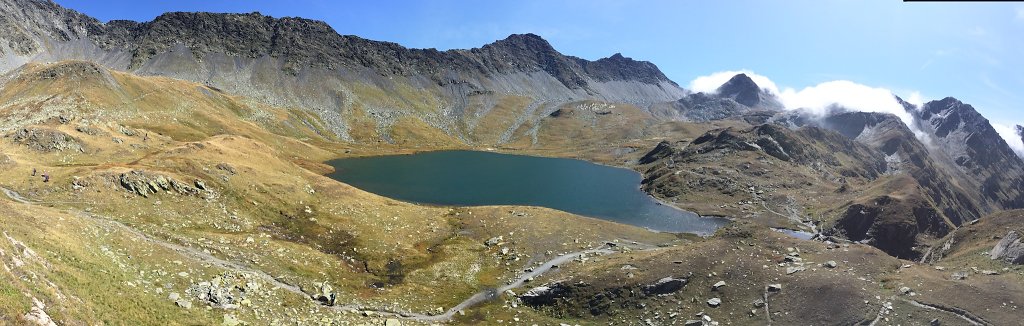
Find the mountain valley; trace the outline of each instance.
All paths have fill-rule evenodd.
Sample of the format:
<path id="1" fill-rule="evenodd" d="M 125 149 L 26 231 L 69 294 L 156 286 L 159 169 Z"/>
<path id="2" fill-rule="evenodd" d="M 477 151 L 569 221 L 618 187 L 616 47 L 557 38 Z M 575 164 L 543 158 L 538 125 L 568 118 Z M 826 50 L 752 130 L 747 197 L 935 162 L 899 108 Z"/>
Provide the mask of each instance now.
<path id="1" fill-rule="evenodd" d="M 823 113 L 784 106 L 780 98 L 744 74 L 736 74 L 712 93 L 690 91 L 673 82 L 652 63 L 615 55 L 593 61 L 562 54 L 537 34 L 516 34 L 477 48 L 462 50 L 409 49 L 398 44 L 339 34 L 323 21 L 248 14 L 166 12 L 149 22 L 101 21 L 46 0 L 0 0 L 0 264 L 0 325 L 159 324 L 474 325 L 725 325 L 729 324 L 1008 325 L 1019 323 L 1024 295 L 1024 161 L 973 106 L 951 97 L 915 105 L 893 95 L 912 120 L 890 113 L 858 111 L 836 105 Z M 380 196 L 330 178 L 333 159 L 438 151 L 467 150 L 583 160 L 639 172 L 644 179 L 638 186 L 664 205 L 732 221 L 710 236 L 662 232 L 541 207 L 523 206 L 448 206 L 411 203 Z"/>

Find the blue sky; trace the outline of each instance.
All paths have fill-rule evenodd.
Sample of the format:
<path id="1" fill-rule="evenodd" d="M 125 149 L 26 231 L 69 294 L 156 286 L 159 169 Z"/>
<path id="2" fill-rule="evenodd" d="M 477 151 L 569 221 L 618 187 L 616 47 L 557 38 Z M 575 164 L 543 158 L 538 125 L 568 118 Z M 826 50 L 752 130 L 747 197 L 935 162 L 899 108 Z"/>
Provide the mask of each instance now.
<path id="1" fill-rule="evenodd" d="M 372 39 L 396 42 L 409 47 L 446 49 L 477 47 L 514 33 L 537 33 L 551 42 L 558 51 L 592 60 L 620 52 L 626 56 L 655 63 L 672 79 L 684 87 L 697 77 L 722 71 L 746 69 L 770 78 L 781 88 L 801 89 L 834 80 L 846 80 L 865 85 L 889 89 L 904 97 L 916 91 L 926 100 L 953 96 L 973 105 L 994 122 L 1006 125 L 1024 122 L 1024 64 L 1020 61 L 1024 56 L 1024 3 L 906 3 L 891 1 L 686 1 L 528 0 L 506 1 L 333 1 L 325 0 L 247 1 L 228 0 L 126 1 L 56 0 L 60 4 L 103 20 L 118 19 L 147 21 L 166 11 L 260 12 L 272 16 L 298 16 L 326 21 L 342 34 L 350 34 Z"/>

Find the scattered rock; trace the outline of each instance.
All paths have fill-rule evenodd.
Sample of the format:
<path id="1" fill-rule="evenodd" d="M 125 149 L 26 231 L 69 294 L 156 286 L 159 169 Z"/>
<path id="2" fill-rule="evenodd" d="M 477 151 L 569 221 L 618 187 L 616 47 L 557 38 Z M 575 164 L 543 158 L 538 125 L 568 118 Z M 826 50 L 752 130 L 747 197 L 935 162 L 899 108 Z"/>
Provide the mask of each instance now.
<path id="1" fill-rule="evenodd" d="M 401 326 L 402 324 L 400 320 L 391 318 L 393 319 L 387 319 L 385 322 L 385 326 Z"/>
<path id="2" fill-rule="evenodd" d="M 951 279 L 954 280 L 963 280 L 967 279 L 968 275 L 970 275 L 966 272 L 956 272 L 951 275 Z"/>
<path id="3" fill-rule="evenodd" d="M 912 293 L 913 292 L 911 288 L 905 286 L 898 289 L 899 293 L 903 295 L 908 295 Z"/>
<path id="4" fill-rule="evenodd" d="M 703 325 L 703 321 L 701 320 L 688 320 L 683 324 L 686 326 L 701 326 Z"/>
<path id="5" fill-rule="evenodd" d="M 998 242 L 996 246 L 991 250 L 990 255 L 991 259 L 996 260 L 1001 260 L 1013 264 L 1024 264 L 1024 244 L 1021 240 L 1021 236 L 1018 232 L 1011 230 L 1002 240 Z"/>
<path id="6" fill-rule="evenodd" d="M 716 290 L 726 285 L 727 284 L 723 281 L 719 281 L 713 285 L 712 286 L 712 290 Z"/>
<path id="7" fill-rule="evenodd" d="M 491 247 L 499 244 L 502 242 L 503 238 L 502 236 L 497 236 L 489 239 L 484 242 L 485 246 Z"/>
<path id="8" fill-rule="evenodd" d="M 242 273 L 226 272 L 209 280 L 193 284 L 186 290 L 187 294 L 201 302 L 205 303 L 214 308 L 227 309 L 233 309 L 238 308 L 241 301 L 258 289 L 258 285 L 250 281 L 248 276 Z M 187 299 L 183 298 L 179 302 Z"/>
<path id="9" fill-rule="evenodd" d="M 780 292 L 782 289 L 782 285 L 780 284 L 769 284 L 766 288 L 767 291 L 770 292 Z"/>
<path id="10" fill-rule="evenodd" d="M 789 275 L 802 271 L 806 269 L 805 267 L 801 267 L 797 266 L 799 267 L 787 267 L 786 272 L 787 275 Z"/>
<path id="11" fill-rule="evenodd" d="M 829 268 L 836 268 L 838 265 L 836 261 L 833 261 L 831 260 L 824 263 L 823 266 Z"/>
<path id="12" fill-rule="evenodd" d="M 999 272 L 992 270 L 982 270 L 980 273 L 984 275 L 999 275 Z"/>
<path id="13" fill-rule="evenodd" d="M 757 299 L 753 301 L 753 306 L 756 308 L 761 308 L 765 306 L 765 301 L 761 299 Z"/>
<path id="14" fill-rule="evenodd" d="M 712 298 L 707 301 L 707 304 L 712 307 L 718 307 L 722 302 L 720 298 Z"/>

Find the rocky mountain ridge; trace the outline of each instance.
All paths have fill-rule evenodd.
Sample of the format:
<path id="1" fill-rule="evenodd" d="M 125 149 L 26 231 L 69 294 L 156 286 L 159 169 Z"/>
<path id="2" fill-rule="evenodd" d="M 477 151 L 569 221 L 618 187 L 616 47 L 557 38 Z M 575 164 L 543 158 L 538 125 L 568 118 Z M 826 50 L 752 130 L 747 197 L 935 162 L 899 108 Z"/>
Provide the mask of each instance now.
<path id="1" fill-rule="evenodd" d="M 105 23 L 45 0 L 6 0 L 0 5 L 0 38 L 6 46 L 0 59 L 0 70 L 7 71 L 31 61 L 85 60 L 142 75 L 159 75 L 203 83 L 271 105 L 297 107 L 314 113 L 328 129 L 342 139 L 355 140 L 349 131 L 360 117 L 369 116 L 377 126 L 391 126 L 398 117 L 417 119 L 456 138 L 471 142 L 477 117 L 513 98 L 526 98 L 533 102 L 567 103 L 589 99 L 642 105 L 675 100 L 687 93 L 651 63 L 633 60 L 620 54 L 594 61 L 563 55 L 535 34 L 518 34 L 478 48 L 462 50 L 410 49 L 395 43 L 368 40 L 356 36 L 340 35 L 324 22 L 298 18 L 274 18 L 260 14 L 166 13 L 147 23 L 118 20 Z M 520 107 L 517 120 L 534 120 L 556 109 L 539 112 Z"/>

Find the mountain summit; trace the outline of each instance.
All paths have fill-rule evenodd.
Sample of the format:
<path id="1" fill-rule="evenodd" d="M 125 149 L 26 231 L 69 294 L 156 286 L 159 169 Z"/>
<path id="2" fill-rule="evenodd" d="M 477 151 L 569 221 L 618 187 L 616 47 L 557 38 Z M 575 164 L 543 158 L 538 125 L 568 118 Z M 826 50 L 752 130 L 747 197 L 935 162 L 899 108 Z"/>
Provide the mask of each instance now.
<path id="1" fill-rule="evenodd" d="M 781 109 L 782 108 L 775 96 L 755 83 L 750 77 L 743 73 L 734 76 L 716 90 L 716 94 L 721 97 L 730 98 L 741 104 L 750 107 L 761 107 Z"/>

